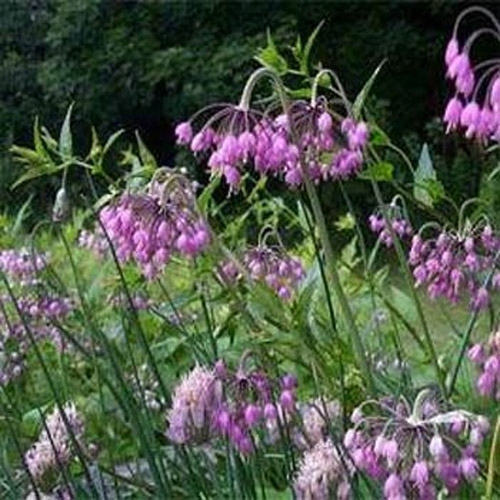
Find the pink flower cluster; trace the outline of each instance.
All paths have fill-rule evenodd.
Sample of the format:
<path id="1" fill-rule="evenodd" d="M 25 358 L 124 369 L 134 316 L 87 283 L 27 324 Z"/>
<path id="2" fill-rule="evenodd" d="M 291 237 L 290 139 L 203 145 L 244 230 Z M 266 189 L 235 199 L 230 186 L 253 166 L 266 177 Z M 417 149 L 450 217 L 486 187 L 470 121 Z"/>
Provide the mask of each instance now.
<path id="1" fill-rule="evenodd" d="M 38 440 L 26 453 L 24 457 L 25 464 L 29 472 L 37 483 L 43 482 L 45 475 L 49 472 L 56 472 L 69 465 L 74 456 L 74 448 L 71 433 L 79 446 L 83 447 L 83 443 L 84 425 L 81 417 L 73 403 L 68 403 L 62 409 L 66 418 L 69 428 L 67 427 L 59 409 L 55 408 L 53 412 L 48 416 L 44 424 L 44 429 L 41 433 Z"/>
<path id="2" fill-rule="evenodd" d="M 53 342 L 59 350 L 64 350 L 64 343 L 59 330 L 55 323 L 63 320 L 70 314 L 74 307 L 72 302 L 69 298 L 52 295 L 41 295 L 41 273 L 47 265 L 47 256 L 39 253 L 31 253 L 25 249 L 18 250 L 11 249 L 0 252 L 0 268 L 6 275 L 15 292 L 19 292 L 14 304 L 10 294 L 5 293 L 0 296 L 2 307 L 0 315 L 0 386 L 4 386 L 21 375 L 25 367 L 25 358 L 31 344 L 28 327 L 36 341 L 47 339 Z M 23 316 L 23 321 L 19 316 L 20 312 Z"/>
<path id="3" fill-rule="evenodd" d="M 336 447 L 333 443 L 331 439 L 325 439 L 317 442 L 314 447 L 305 452 L 299 464 L 299 468 L 294 481 L 294 489 L 297 500 L 328 500 L 332 498 L 340 500 L 348 500 L 352 497 L 349 476 L 353 474 L 353 467 L 348 466 L 349 462 L 347 458 L 341 456 L 342 452 L 340 448 Z"/>
<path id="4" fill-rule="evenodd" d="M 378 235 L 379 240 L 387 247 L 390 248 L 393 244 L 393 238 L 390 230 L 387 226 L 386 221 L 381 214 L 374 213 L 369 216 L 369 224 L 371 231 Z M 399 216 L 390 217 L 390 224 L 395 235 L 396 235 L 403 239 L 411 236 L 413 232 L 411 225 L 408 220 Z"/>
<path id="5" fill-rule="evenodd" d="M 175 389 L 172 406 L 167 415 L 168 426 L 167 435 L 173 442 L 181 444 L 206 441 L 218 437 L 226 438 L 240 453 L 246 454 L 251 453 L 269 424 L 275 425 L 277 420 L 293 415 L 295 407 L 297 381 L 292 375 L 285 375 L 278 384 L 259 369 L 247 370 L 245 366 L 248 356 L 244 355 L 236 372 L 230 371 L 221 360 L 212 369 L 196 366 Z"/>
<path id="6" fill-rule="evenodd" d="M 23 286 L 35 284 L 38 280 L 38 274 L 45 269 L 47 262 L 47 255 L 30 251 L 25 248 L 19 250 L 15 249 L 4 250 L 0 252 L 0 271 L 4 273 L 11 280 Z"/>
<path id="7" fill-rule="evenodd" d="M 500 64 L 497 58 L 480 62 L 474 66 L 471 61 L 470 56 L 471 49 L 475 41 L 483 35 L 491 35 L 500 41 L 500 26 L 492 14 L 480 7 L 474 7 L 464 11 L 457 21 L 452 37 L 447 46 L 445 56 L 445 61 L 447 69 L 446 76 L 452 81 L 455 91 L 454 97 L 448 102 L 444 116 L 444 121 L 447 125 L 447 132 L 459 128 L 465 130 L 465 137 L 470 138 L 474 137 L 484 141 L 493 140 L 497 142 L 500 138 Z M 489 18 L 488 23 L 493 22 L 493 28 L 482 28 L 472 33 L 461 46 L 458 40 L 457 33 L 460 23 L 469 12 L 479 12 Z"/>
<path id="8" fill-rule="evenodd" d="M 250 280 L 257 282 L 263 283 L 273 290 L 282 300 L 289 300 L 292 298 L 300 283 L 304 279 L 305 275 L 304 267 L 298 258 L 288 255 L 284 251 L 277 247 L 270 247 L 259 245 L 259 246 L 247 249 L 242 256 L 242 264 L 243 270 L 247 273 Z M 240 271 L 235 263 L 231 261 L 227 261 L 222 263 L 219 269 L 219 273 L 224 281 L 234 283 L 242 277 Z"/>
<path id="9" fill-rule="evenodd" d="M 240 106 L 226 105 L 211 116 L 198 132 L 194 132 L 191 122 L 183 122 L 176 127 L 177 143 L 187 145 L 195 153 L 205 152 L 209 154 L 208 165 L 213 174 L 221 174 L 232 190 L 237 190 L 246 166 L 251 165 L 258 174 L 282 177 L 289 186 L 297 186 L 302 185 L 304 172 L 314 181 L 333 179 L 344 179 L 354 175 L 362 168 L 363 152 L 368 140 L 369 132 L 366 123 L 354 121 L 351 117 L 340 119 L 328 109 L 325 100 L 319 99 L 318 104 L 313 106 L 304 101 L 296 101 L 290 106 L 289 113 L 275 116 L 265 115 L 254 110 L 246 110 Z"/>
<path id="10" fill-rule="evenodd" d="M 500 332 L 494 332 L 486 343 L 480 343 L 476 344 L 470 348 L 468 354 L 471 361 L 482 371 L 477 381 L 477 387 L 479 392 L 482 396 L 495 398 L 497 402 L 500 401 Z"/>
<path id="11" fill-rule="evenodd" d="M 210 239 L 209 229 L 206 222 L 196 209 L 194 195 L 189 184 L 176 173 L 162 183 L 151 181 L 147 192 L 138 194 L 125 193 L 117 202 L 109 205 L 100 211 L 99 218 L 114 246 L 118 257 L 121 262 L 132 260 L 136 262 L 147 279 L 153 280 L 160 274 L 175 253 L 191 257 L 196 255 L 208 246 Z"/>
<path id="12" fill-rule="evenodd" d="M 434 500 L 438 498 L 440 491 L 446 489 L 452 496 L 456 495 L 464 484 L 474 482 L 479 476 L 478 454 L 480 446 L 489 428 L 488 419 L 460 410 L 445 412 L 428 389 L 418 395 L 412 409 L 405 399 L 393 400 L 389 399 L 367 402 L 355 410 L 351 419 L 355 425 L 348 430 L 344 438 L 344 443 L 357 469 L 361 470 L 383 486 L 384 498 L 388 500 L 401 500 L 405 499 Z M 365 409 L 370 405 L 375 410 L 365 415 Z"/>
<path id="13" fill-rule="evenodd" d="M 409 255 L 409 262 L 413 268 L 413 275 L 415 279 L 415 286 L 426 285 L 428 293 L 431 299 L 443 297 L 455 303 L 465 296 L 470 296 L 470 307 L 475 310 L 481 310 L 488 306 L 490 299 L 490 291 L 484 285 L 486 275 L 496 266 L 495 258 L 500 249 L 500 239 L 494 235 L 491 227 L 487 225 L 479 232 L 470 230 L 466 235 L 461 235 L 448 231 L 441 232 L 436 238 L 425 240 L 418 234 L 413 237 L 412 243 Z M 500 273 L 495 272 L 492 281 L 492 288 L 497 289 L 500 285 Z"/>
<path id="14" fill-rule="evenodd" d="M 83 248 L 85 248 L 92 251 L 96 256 L 101 258 L 107 255 L 109 251 L 109 245 L 100 227 L 98 227 L 93 231 L 85 230 L 85 229 L 80 232 L 78 238 L 78 245 Z"/>
<path id="15" fill-rule="evenodd" d="M 298 403 L 297 408 L 298 411 L 297 418 L 300 424 L 292 431 L 293 443 L 300 449 L 309 449 L 313 447 L 318 443 L 324 440 L 328 437 L 331 426 L 339 424 L 342 418 L 342 410 L 338 401 L 334 400 L 325 400 L 322 398 L 317 398 L 313 400 L 305 403 Z"/>

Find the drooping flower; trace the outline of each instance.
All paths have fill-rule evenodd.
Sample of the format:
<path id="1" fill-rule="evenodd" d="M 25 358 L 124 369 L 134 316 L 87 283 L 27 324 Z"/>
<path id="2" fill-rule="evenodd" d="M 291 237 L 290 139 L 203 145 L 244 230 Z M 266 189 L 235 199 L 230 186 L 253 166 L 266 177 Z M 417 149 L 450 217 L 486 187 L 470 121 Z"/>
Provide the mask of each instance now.
<path id="1" fill-rule="evenodd" d="M 484 142 L 500 140 L 500 64 L 497 57 L 474 64 L 470 56 L 472 47 L 478 39 L 486 35 L 491 36 L 498 41 L 500 37 L 500 25 L 491 12 L 478 5 L 465 10 L 458 18 L 455 24 L 452 37 L 447 46 L 445 55 L 446 75 L 453 83 L 455 94 L 448 103 L 443 120 L 447 125 L 447 132 L 457 129 L 464 129 L 466 138 L 476 138 Z M 481 28 L 471 33 L 464 42 L 460 43 L 458 36 L 458 30 L 466 16 L 473 13 L 484 15 L 489 26 Z"/>
<path id="2" fill-rule="evenodd" d="M 404 214 L 403 211 L 395 201 L 386 207 L 386 216 L 390 224 L 392 231 L 388 228 L 386 219 L 382 213 L 376 212 L 370 215 L 369 220 L 369 224 L 371 231 L 378 235 L 379 240 L 388 248 L 392 247 L 393 243 L 393 234 L 402 239 L 411 237 L 413 231 L 411 225 L 408 219 Z"/>
<path id="3" fill-rule="evenodd" d="M 303 265 L 300 260 L 296 257 L 288 255 L 284 250 L 279 247 L 274 247 L 263 245 L 247 249 L 243 254 L 241 261 L 242 268 L 247 274 L 248 278 L 252 281 L 263 283 L 271 289 L 283 300 L 290 300 L 296 291 L 300 283 L 305 278 L 305 273 Z M 242 277 L 240 272 L 233 261 L 225 261 L 219 267 L 219 272 L 220 276 L 224 282 L 234 283 Z"/>
<path id="4" fill-rule="evenodd" d="M 172 407 L 167 414 L 168 427 L 167 435 L 173 442 L 181 444 L 212 440 L 218 438 L 224 438 L 242 454 L 248 454 L 254 451 L 254 447 L 270 440 L 268 435 L 287 422 L 295 412 L 295 386 L 290 386 L 290 377 L 286 376 L 279 382 L 270 377 L 262 369 L 248 369 L 249 352 L 242 356 L 237 371 L 229 370 L 223 361 L 219 361 L 213 369 L 197 367 L 181 381 L 174 392 Z"/>
<path id="5" fill-rule="evenodd" d="M 490 337 L 487 342 L 475 344 L 469 351 L 469 359 L 478 366 L 481 372 L 476 384 L 479 392 L 482 396 L 495 398 L 498 401 L 500 401 L 500 332 L 494 332 Z"/>
<path id="6" fill-rule="evenodd" d="M 435 499 L 439 491 L 445 489 L 453 495 L 458 493 L 461 487 L 477 479 L 479 447 L 489 428 L 486 418 L 462 410 L 446 411 L 430 390 L 423 390 L 415 399 L 412 408 L 405 398 L 385 398 L 379 401 L 370 401 L 363 404 L 363 411 L 358 413 L 354 427 L 348 430 L 344 439 L 344 444 L 357 468 L 370 476 L 383 487 L 384 496 L 387 500 L 404 498 Z"/>
<path id="7" fill-rule="evenodd" d="M 192 187 L 185 177 L 165 169 L 158 174 L 166 173 L 162 183 L 157 178 L 150 182 L 146 192 L 123 194 L 118 201 L 105 207 L 99 214 L 100 220 L 115 248 L 118 257 L 122 263 L 132 259 L 137 263 L 145 277 L 151 280 L 155 278 L 161 273 L 173 254 L 177 253 L 183 256 L 193 257 L 206 248 L 210 240 L 208 225 L 196 208 Z"/>
<path id="8" fill-rule="evenodd" d="M 233 192 L 239 188 L 245 169 L 250 166 L 260 175 L 281 177 L 291 188 L 304 184 L 304 174 L 316 182 L 332 179 L 344 179 L 354 175 L 360 170 L 363 160 L 363 153 L 369 139 L 369 129 L 365 122 L 357 122 L 349 113 L 343 117 L 341 111 L 331 109 L 326 99 L 321 96 L 309 102 L 302 100 L 292 101 L 286 112 L 259 111 L 250 107 L 251 92 L 256 78 L 257 71 L 249 80 L 238 105 L 228 104 L 215 105 L 200 111 L 188 122 L 179 124 L 176 129 L 178 144 L 188 144 L 194 154 L 204 153 L 208 155 L 207 163 L 212 174 L 220 174 Z M 195 134 L 193 127 L 194 122 L 203 122 Z M 202 118 L 208 115 L 204 122 Z"/>
<path id="9" fill-rule="evenodd" d="M 444 297 L 454 303 L 468 296 L 470 307 L 475 310 L 481 310 L 489 305 L 491 289 L 497 289 L 500 285 L 500 273 L 495 271 L 497 255 L 500 250 L 500 239 L 494 235 L 491 226 L 486 225 L 482 227 L 468 227 L 463 233 L 444 230 L 434 238 L 424 240 L 420 234 L 414 235 L 409 255 L 409 262 L 412 267 L 416 287 L 425 285 L 430 298 Z M 492 271 L 491 281 L 485 280 Z"/>

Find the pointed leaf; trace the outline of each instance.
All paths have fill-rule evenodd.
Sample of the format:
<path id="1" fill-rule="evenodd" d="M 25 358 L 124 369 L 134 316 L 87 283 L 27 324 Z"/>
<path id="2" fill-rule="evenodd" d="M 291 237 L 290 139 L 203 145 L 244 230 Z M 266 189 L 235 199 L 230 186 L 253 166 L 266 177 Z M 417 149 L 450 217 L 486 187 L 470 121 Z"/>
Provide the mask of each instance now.
<path id="1" fill-rule="evenodd" d="M 139 133 L 136 130 L 135 134 L 139 149 L 139 156 L 142 163 L 144 167 L 148 167 L 156 169 L 159 168 L 155 158 L 146 146 L 142 140 Z"/>
<path id="2" fill-rule="evenodd" d="M 275 45 L 269 30 L 267 32 L 267 47 L 259 49 L 255 58 L 260 64 L 264 66 L 274 70 L 280 75 L 285 74 L 288 69 L 288 65 L 286 61 L 279 53 Z"/>
<path id="3" fill-rule="evenodd" d="M 73 147 L 72 143 L 71 124 L 71 116 L 74 103 L 72 103 L 69 107 L 66 114 L 60 133 L 58 146 L 59 152 L 62 158 L 66 160 L 72 156 Z"/>
<path id="4" fill-rule="evenodd" d="M 414 173 L 414 195 L 417 200 L 429 206 L 433 207 L 433 198 L 429 191 L 429 181 L 436 181 L 436 172 L 433 166 L 429 151 L 428 145 L 425 143 L 422 148 L 417 168 Z"/>
<path id="5" fill-rule="evenodd" d="M 355 100 L 352 108 L 352 112 L 355 119 L 358 120 L 361 118 L 361 111 L 365 104 L 366 100 L 373 85 L 382 67 L 385 63 L 384 59 L 377 67 L 363 87 L 357 96 Z"/>
<path id="6" fill-rule="evenodd" d="M 125 131 L 124 129 L 119 129 L 119 130 L 115 132 L 109 137 L 104 146 L 103 151 L 103 155 L 107 153 L 108 151 L 116 141 Z"/>
<path id="7" fill-rule="evenodd" d="M 308 71 L 310 53 L 315 40 L 325 21 L 323 19 L 317 26 L 311 34 L 308 39 L 306 43 L 303 51 L 301 64 L 300 69 L 305 74 L 309 74 Z"/>

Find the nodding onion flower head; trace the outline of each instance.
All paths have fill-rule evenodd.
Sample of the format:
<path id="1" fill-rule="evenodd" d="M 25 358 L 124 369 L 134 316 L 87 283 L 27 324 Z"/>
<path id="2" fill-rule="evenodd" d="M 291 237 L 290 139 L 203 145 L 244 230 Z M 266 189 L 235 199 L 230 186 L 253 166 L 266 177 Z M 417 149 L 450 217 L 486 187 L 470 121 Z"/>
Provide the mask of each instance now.
<path id="1" fill-rule="evenodd" d="M 251 166 L 260 175 L 280 177 L 292 188 L 303 185 L 305 174 L 314 182 L 332 179 L 343 179 L 353 176 L 360 170 L 363 160 L 363 152 L 368 142 L 369 132 L 366 123 L 357 121 L 348 113 L 344 116 L 331 107 L 326 98 L 314 96 L 310 103 L 303 100 L 292 101 L 286 110 L 276 111 L 276 106 L 269 110 L 262 111 L 250 108 L 250 99 L 256 82 L 270 70 L 261 69 L 256 71 L 248 80 L 239 105 L 223 104 L 210 106 L 198 112 L 187 122 L 179 124 L 175 131 L 178 144 L 188 146 L 194 154 L 205 153 L 208 157 L 208 166 L 212 174 L 221 174 L 232 191 L 238 191 L 246 166 Z M 341 93 L 342 100 L 346 102 L 342 89 L 337 89 L 336 93 Z M 351 108 L 344 104 L 345 109 Z"/>
<path id="2" fill-rule="evenodd" d="M 478 343 L 472 346 L 469 350 L 469 359 L 480 369 L 481 373 L 476 382 L 477 388 L 480 394 L 485 397 L 493 398 L 497 401 L 500 401 L 500 330 L 491 335 L 487 342 L 483 343 Z"/>
<path id="3" fill-rule="evenodd" d="M 412 227 L 406 214 L 404 206 L 399 206 L 397 197 L 389 205 L 385 207 L 385 217 L 383 210 L 379 210 L 370 215 L 369 220 L 369 225 L 371 230 L 378 235 L 378 239 L 388 248 L 392 247 L 394 243 L 393 239 L 393 235 L 403 239 L 409 238 L 413 233 Z M 388 226 L 389 222 L 392 231 Z"/>
<path id="4" fill-rule="evenodd" d="M 392 500 L 407 498 L 426 499 L 434 499 L 438 497 L 439 492 L 445 490 L 452 495 L 456 495 L 465 484 L 474 482 L 479 476 L 478 454 L 480 446 L 490 427 L 486 418 L 461 410 L 447 411 L 431 389 L 425 389 L 417 395 L 412 406 L 405 398 L 387 398 L 376 401 L 367 401 L 358 408 L 354 426 L 345 433 L 344 443 L 357 469 L 363 471 L 382 485 L 385 499 Z"/>
<path id="5" fill-rule="evenodd" d="M 259 246 L 249 248 L 244 251 L 241 260 L 240 269 L 234 261 L 228 260 L 224 261 L 219 267 L 219 274 L 223 282 L 228 282 L 232 284 L 243 278 L 242 273 L 246 275 L 249 280 L 253 282 L 259 282 L 265 285 L 275 292 L 278 297 L 284 301 L 288 301 L 292 299 L 305 275 L 305 271 L 302 262 L 297 258 L 286 253 L 281 247 L 275 246 L 268 246 L 264 244 L 257 245 Z"/>
<path id="6" fill-rule="evenodd" d="M 280 380 L 276 380 L 261 369 L 248 367 L 249 358 L 251 353 L 247 352 L 242 357 L 237 370 L 230 370 L 222 360 L 217 362 L 213 368 L 197 367 L 183 379 L 174 391 L 172 406 L 167 415 L 168 426 L 167 435 L 173 442 L 180 444 L 207 441 L 223 437 L 242 454 L 252 453 L 257 445 L 263 443 L 266 437 L 268 425 L 273 426 L 279 421 L 281 426 L 295 413 L 297 380 L 293 375 L 286 375 Z"/>
<path id="7" fill-rule="evenodd" d="M 454 95 L 448 102 L 444 115 L 444 121 L 447 125 L 447 132 L 458 129 L 463 130 L 467 138 L 476 138 L 484 142 L 500 140 L 500 61 L 497 57 L 473 64 L 471 57 L 471 50 L 475 42 L 482 37 L 491 37 L 500 42 L 500 24 L 492 13 L 480 6 L 474 6 L 463 11 L 457 19 L 452 36 L 447 46 L 445 54 L 446 74 L 447 78 L 451 80 L 454 88 Z M 464 18 L 473 13 L 480 14 L 485 17 L 486 22 L 484 26 L 473 32 L 461 43 L 459 39 L 459 29 Z"/>
<path id="8" fill-rule="evenodd" d="M 173 254 L 189 257 L 195 256 L 207 247 L 210 241 L 208 224 L 197 209 L 193 187 L 189 181 L 182 175 L 169 169 L 160 169 L 143 192 L 126 192 L 115 202 L 102 209 L 99 215 L 101 223 L 114 246 L 119 260 L 123 262 L 131 260 L 136 262 L 146 278 L 152 280 L 161 273 Z"/>
<path id="9" fill-rule="evenodd" d="M 490 304 L 490 292 L 500 287 L 500 273 L 497 269 L 500 247 L 500 238 L 494 234 L 492 227 L 487 223 L 474 226 L 467 222 L 464 229 L 457 232 L 440 228 L 438 233 L 431 238 L 424 239 L 421 232 L 413 237 L 409 257 L 409 262 L 412 267 L 416 287 L 425 285 L 430 298 L 444 297 L 454 303 L 468 296 L 471 309 L 482 310 Z"/>

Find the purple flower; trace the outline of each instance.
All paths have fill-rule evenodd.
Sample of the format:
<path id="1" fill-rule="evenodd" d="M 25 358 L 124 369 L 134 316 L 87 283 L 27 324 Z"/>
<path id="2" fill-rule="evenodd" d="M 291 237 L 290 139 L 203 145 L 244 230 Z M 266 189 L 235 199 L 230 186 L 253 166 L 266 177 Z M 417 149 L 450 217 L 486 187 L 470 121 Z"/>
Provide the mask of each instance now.
<path id="1" fill-rule="evenodd" d="M 294 490 L 298 500 L 327 500 L 331 498 L 336 498 L 340 500 L 347 500 L 351 498 L 350 489 L 350 477 L 353 473 L 352 467 L 349 469 L 347 457 L 341 457 L 341 453 L 331 440 L 320 440 L 312 449 L 305 452 L 303 457 L 300 462 L 298 471 L 294 481 Z"/>
<path id="2" fill-rule="evenodd" d="M 174 442 L 180 444 L 206 439 L 209 435 L 212 428 L 211 416 L 219 407 L 222 401 L 221 387 L 216 378 L 214 371 L 202 367 L 196 366 L 181 382 L 175 389 L 172 399 L 172 406 L 168 413 L 167 418 L 169 424 L 167 435 Z"/>
<path id="3" fill-rule="evenodd" d="M 175 133 L 177 140 L 177 144 L 189 144 L 193 137 L 193 133 L 191 125 L 189 122 L 183 122 L 176 126 Z"/>
<path id="4" fill-rule="evenodd" d="M 462 45 L 457 38 L 458 24 L 464 20 L 468 13 L 478 11 L 487 17 L 488 25 L 492 21 L 493 15 L 482 9 L 471 8 L 460 15 L 454 29 L 454 34 L 447 46 L 445 55 L 446 75 L 452 82 L 456 95 L 448 104 L 445 113 L 444 120 L 447 125 L 447 133 L 462 126 L 467 138 L 477 138 L 485 142 L 492 140 L 498 141 L 500 137 L 500 82 L 498 76 L 500 65 L 497 59 L 490 59 L 473 65 L 470 58 L 471 49 L 476 41 L 485 34 L 492 34 L 498 38 L 499 32 L 498 23 L 491 29 L 480 28 L 469 35 Z M 458 96 L 460 94 L 465 101 L 464 105 Z"/>
<path id="5" fill-rule="evenodd" d="M 116 202 L 105 207 L 99 214 L 100 220 L 114 247 L 119 260 L 123 262 L 133 260 L 137 263 L 145 277 L 151 280 L 157 277 L 163 270 L 173 254 L 178 253 L 184 256 L 193 257 L 205 249 L 211 240 L 208 225 L 196 208 L 192 185 L 181 175 L 164 169 L 157 174 L 165 174 L 165 179 L 162 183 L 154 180 L 148 185 L 146 191 L 134 194 L 126 193 Z"/>
<path id="6" fill-rule="evenodd" d="M 61 412 L 57 408 L 49 415 L 45 421 L 43 430 L 40 435 L 38 440 L 26 453 L 24 457 L 24 462 L 30 473 L 36 482 L 42 482 L 44 477 L 48 472 L 60 470 L 60 468 L 68 466 L 74 456 L 73 442 L 71 436 L 77 441 L 80 447 L 83 447 L 84 424 L 82 419 L 73 403 L 68 403 L 61 409 L 64 413 L 66 420 L 63 419 Z"/>
<path id="7" fill-rule="evenodd" d="M 385 499 L 408 498 L 436 498 L 432 495 L 443 486 L 456 493 L 463 484 L 463 480 L 471 482 L 476 478 L 478 446 L 487 431 L 483 426 L 481 417 L 462 410 L 446 411 L 430 390 L 424 390 L 416 397 L 412 407 L 405 398 L 394 399 L 385 398 L 379 402 L 371 401 L 364 403 L 363 415 L 356 419 L 355 426 L 345 433 L 344 444 L 357 468 L 368 475 L 383 486 Z M 476 444 L 471 446 L 471 440 Z"/>

